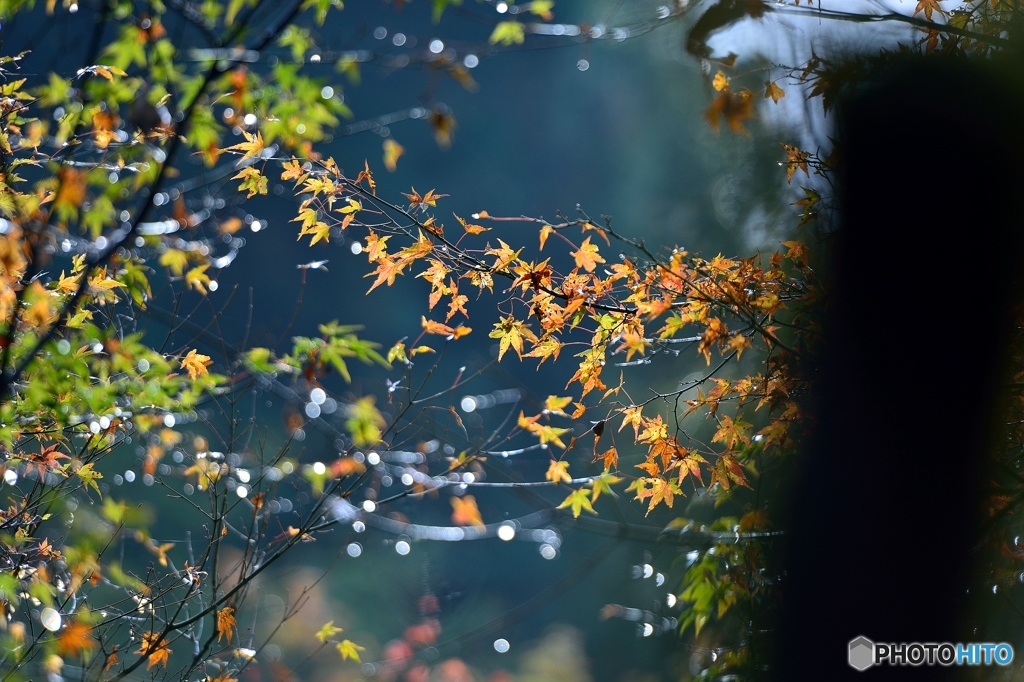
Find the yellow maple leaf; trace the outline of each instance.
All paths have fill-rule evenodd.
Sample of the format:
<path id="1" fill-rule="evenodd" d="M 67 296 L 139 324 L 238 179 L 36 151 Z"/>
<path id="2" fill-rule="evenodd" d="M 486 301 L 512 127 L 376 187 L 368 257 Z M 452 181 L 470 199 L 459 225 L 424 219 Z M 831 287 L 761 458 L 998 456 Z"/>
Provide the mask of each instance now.
<path id="1" fill-rule="evenodd" d="M 404 154 L 404 148 L 392 138 L 386 138 L 383 142 L 383 160 L 385 167 L 390 173 L 396 171 L 398 158 Z"/>
<path id="2" fill-rule="evenodd" d="M 589 235 L 581 245 L 579 249 L 571 254 L 575 260 L 577 267 L 582 268 L 588 272 L 593 272 L 596 268 L 597 264 L 606 262 L 600 255 L 597 246 L 591 243 Z"/>
<path id="3" fill-rule="evenodd" d="M 771 99 L 777 104 L 786 94 L 784 90 L 776 84 L 778 82 L 770 81 L 765 81 L 765 92 L 764 99 Z"/>
<path id="4" fill-rule="evenodd" d="M 207 294 L 207 289 L 211 283 L 210 277 L 206 274 L 206 270 L 210 267 L 208 263 L 197 266 L 191 269 L 186 273 L 185 280 L 186 284 L 191 288 L 198 289 L 203 295 Z"/>
<path id="5" fill-rule="evenodd" d="M 290 161 L 284 163 L 283 166 L 284 170 L 281 175 L 281 181 L 295 180 L 296 186 L 308 178 L 308 173 L 304 172 L 297 159 L 293 157 Z"/>
<path id="6" fill-rule="evenodd" d="M 572 477 L 568 474 L 569 462 L 552 460 L 545 475 L 545 479 L 556 483 L 563 482 L 568 483 L 572 481 Z"/>
<path id="7" fill-rule="evenodd" d="M 720 92 L 728 89 L 729 87 L 730 80 L 723 71 L 718 70 L 713 79 L 712 84 L 715 90 Z"/>
<path id="8" fill-rule="evenodd" d="M 509 315 L 500 322 L 495 324 L 495 329 L 487 335 L 491 339 L 499 339 L 498 348 L 498 360 L 500 364 L 505 355 L 505 351 L 511 346 L 518 356 L 522 358 L 522 340 L 525 329 L 520 321 L 511 315 Z"/>
<path id="9" fill-rule="evenodd" d="M 259 158 L 265 148 L 265 145 L 260 131 L 256 131 L 255 135 L 242 131 L 246 141 L 226 148 L 221 151 L 239 151 L 243 152 L 243 159 L 248 158 Z"/>
<path id="10" fill-rule="evenodd" d="M 192 349 L 180 362 L 180 367 L 189 373 L 190 379 L 194 380 L 199 377 L 208 375 L 207 367 L 213 363 L 210 357 L 198 353 L 196 349 Z"/>
<path id="11" fill-rule="evenodd" d="M 552 395 L 549 395 L 545 402 L 545 411 L 555 414 L 564 415 L 563 409 L 572 402 L 572 397 L 560 397 Z"/>
<path id="12" fill-rule="evenodd" d="M 336 647 L 340 654 L 343 660 L 353 659 L 357 662 L 360 662 L 359 651 L 365 650 L 365 648 L 346 639 L 341 642 L 337 643 Z"/>

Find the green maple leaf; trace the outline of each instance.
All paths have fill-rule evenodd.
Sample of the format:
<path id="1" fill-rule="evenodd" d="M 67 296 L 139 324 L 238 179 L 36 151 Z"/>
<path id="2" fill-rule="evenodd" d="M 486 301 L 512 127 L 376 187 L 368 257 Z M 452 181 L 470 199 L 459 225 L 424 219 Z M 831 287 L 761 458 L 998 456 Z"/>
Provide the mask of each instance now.
<path id="1" fill-rule="evenodd" d="M 93 488 L 98 495 L 102 496 L 98 487 L 96 480 L 104 478 L 101 474 L 93 469 L 94 463 L 89 463 L 80 467 L 76 473 L 83 482 L 86 489 Z"/>
<path id="2" fill-rule="evenodd" d="M 333 625 L 333 620 L 323 625 L 321 629 L 316 633 L 316 637 L 321 643 L 325 643 L 330 638 L 336 634 L 342 632 L 342 628 L 337 627 Z"/>
<path id="3" fill-rule="evenodd" d="M 616 496 L 611 487 L 615 483 L 619 483 L 622 479 L 611 474 L 606 470 L 603 474 L 595 479 L 591 485 L 591 496 L 590 501 L 595 502 L 602 493 L 607 493 L 612 496 Z"/>
<path id="4" fill-rule="evenodd" d="M 570 507 L 574 518 L 578 518 L 583 509 L 591 513 L 596 514 L 587 495 L 588 492 L 584 487 L 570 494 L 557 508 L 560 509 Z"/>
<path id="5" fill-rule="evenodd" d="M 354 643 L 347 639 L 346 639 L 336 645 L 338 650 L 341 655 L 343 660 L 353 659 L 357 662 L 361 662 L 361 660 L 358 652 L 365 650 L 365 648 Z"/>
<path id="6" fill-rule="evenodd" d="M 523 25 L 516 21 L 506 21 L 497 23 L 489 39 L 490 44 L 495 44 L 500 43 L 506 46 L 510 46 L 514 44 L 522 44 L 525 40 L 525 33 Z"/>

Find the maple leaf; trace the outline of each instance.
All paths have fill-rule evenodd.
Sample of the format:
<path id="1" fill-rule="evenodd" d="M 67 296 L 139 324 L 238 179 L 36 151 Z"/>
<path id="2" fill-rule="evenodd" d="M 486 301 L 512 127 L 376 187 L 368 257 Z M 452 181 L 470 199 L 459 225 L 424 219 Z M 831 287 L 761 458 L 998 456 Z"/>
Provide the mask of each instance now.
<path id="1" fill-rule="evenodd" d="M 569 507 L 574 518 L 578 518 L 583 510 L 596 514 L 592 506 L 591 500 L 588 497 L 586 489 L 582 488 L 570 494 L 557 508 L 561 509 Z"/>
<path id="2" fill-rule="evenodd" d="M 160 565 L 166 567 L 168 566 L 169 562 L 166 552 L 175 547 L 175 543 L 168 543 L 158 544 L 154 541 L 150 540 L 145 545 L 151 552 L 157 555 Z"/>
<path id="3" fill-rule="evenodd" d="M 43 448 L 40 453 L 29 454 L 23 457 L 27 462 L 28 468 L 36 470 L 39 474 L 41 480 L 45 479 L 46 473 L 52 471 L 56 473 L 64 475 L 60 467 L 58 459 L 70 459 L 68 455 L 58 452 L 59 444 L 55 443 L 54 444 Z"/>
<path id="4" fill-rule="evenodd" d="M 644 356 L 646 348 L 649 344 L 641 335 L 633 333 L 629 333 L 622 336 L 622 345 L 616 349 L 616 353 L 620 352 L 624 349 L 627 351 L 626 362 L 629 362 L 634 354 L 637 353 Z"/>
<path id="5" fill-rule="evenodd" d="M 731 131 L 738 134 L 748 134 L 742 123 L 746 119 L 751 117 L 754 112 L 752 95 L 748 89 L 735 93 L 728 90 L 723 90 L 704 114 L 714 132 L 718 133 L 720 129 L 720 118 L 724 118 Z"/>
<path id="6" fill-rule="evenodd" d="M 553 0 L 533 0 L 529 5 L 531 13 L 541 16 L 545 21 L 551 21 L 553 18 L 553 14 L 551 11 L 554 5 Z"/>
<path id="7" fill-rule="evenodd" d="M 495 328 L 488 334 L 489 338 L 499 339 L 499 349 L 498 360 L 499 363 L 510 346 L 517 354 L 521 359 L 523 351 L 523 345 L 524 327 L 522 322 L 516 320 L 510 315 L 494 325 Z"/>
<path id="8" fill-rule="evenodd" d="M 646 420 L 645 429 L 640 435 L 639 442 L 644 442 L 650 445 L 649 454 L 650 457 L 661 455 L 663 460 L 670 459 L 675 447 L 675 440 L 667 435 L 667 424 L 663 423 L 660 416 L 652 420 Z M 667 460 L 665 464 L 667 467 Z"/>
<path id="9" fill-rule="evenodd" d="M 293 157 L 290 161 L 283 163 L 284 170 L 281 175 L 281 180 L 284 181 L 294 180 L 296 187 L 308 178 L 309 174 L 304 171 L 300 165 L 297 159 Z"/>
<path id="10" fill-rule="evenodd" d="M 386 243 L 392 237 L 388 236 L 380 237 L 370 229 L 366 241 L 366 245 L 365 250 L 369 261 L 374 262 L 379 260 L 387 255 L 386 251 L 387 249 Z"/>
<path id="11" fill-rule="evenodd" d="M 571 253 L 576 263 L 577 267 L 582 268 L 588 272 L 593 272 L 598 264 L 607 262 L 600 256 L 597 246 L 591 243 L 589 235 L 581 245 L 579 249 Z"/>
<path id="12" fill-rule="evenodd" d="M 810 152 L 802 151 L 795 147 L 783 143 L 782 145 L 785 149 L 787 153 L 787 160 L 786 164 L 787 174 L 787 182 L 790 182 L 797 169 L 801 169 L 809 177 L 808 160 L 811 155 Z"/>
<path id="13" fill-rule="evenodd" d="M 363 209 L 363 205 L 357 200 L 350 197 L 347 200 L 347 205 L 334 210 L 343 214 L 353 214 Z"/>
<path id="14" fill-rule="evenodd" d="M 567 483 L 572 481 L 572 477 L 568 473 L 569 461 L 562 461 L 552 460 L 545 475 L 545 479 L 556 483 L 565 482 Z"/>
<path id="15" fill-rule="evenodd" d="M 522 44 L 525 40 L 525 30 L 523 24 L 516 21 L 504 21 L 496 24 L 489 39 L 489 43 L 494 44 L 500 43 L 505 46 L 511 46 L 514 44 Z"/>
<path id="16" fill-rule="evenodd" d="M 246 141 L 221 150 L 222 152 L 231 151 L 239 151 L 243 152 L 243 159 L 250 158 L 259 158 L 265 148 L 265 144 L 260 131 L 256 131 L 255 135 L 242 131 Z"/>
<path id="17" fill-rule="evenodd" d="M 397 361 L 404 364 L 408 363 L 408 358 L 406 352 L 406 347 L 404 341 L 399 340 L 388 352 L 386 357 L 388 364 L 393 364 Z"/>
<path id="18" fill-rule="evenodd" d="M 234 616 L 235 608 L 228 606 L 217 611 L 216 615 L 218 638 L 219 643 L 222 637 L 226 637 L 229 643 L 233 638 L 237 623 Z"/>
<path id="19" fill-rule="evenodd" d="M 545 412 L 565 416 L 563 409 L 569 405 L 572 401 L 571 396 L 561 397 L 549 395 L 545 402 Z"/>
<path id="20" fill-rule="evenodd" d="M 745 472 L 736 458 L 730 455 L 721 455 L 711 470 L 711 479 L 710 486 L 718 482 L 724 490 L 729 490 L 732 482 L 751 489 L 751 487 L 746 478 Z"/>
<path id="21" fill-rule="evenodd" d="M 473 235 L 478 235 L 491 229 L 478 225 L 468 223 L 458 215 L 453 213 L 457 220 L 463 228 L 466 233 Z"/>
<path id="22" fill-rule="evenodd" d="M 933 12 L 937 12 L 941 15 L 946 15 L 939 4 L 939 0 L 920 0 L 917 5 L 914 11 L 914 15 L 916 15 L 923 12 L 927 21 L 931 21 L 932 19 Z"/>
<path id="23" fill-rule="evenodd" d="M 648 513 L 660 502 L 664 502 L 664 504 L 670 508 L 674 505 L 674 494 L 682 494 L 675 481 L 667 481 L 660 477 L 656 477 L 650 480 L 652 485 Z"/>
<path id="24" fill-rule="evenodd" d="M 464 306 L 468 301 L 468 297 L 464 295 L 459 294 L 456 280 L 450 280 L 449 289 L 452 299 L 449 305 L 449 309 L 445 319 L 446 324 L 456 313 L 461 313 L 464 317 L 469 318 L 468 313 Z"/>
<path id="25" fill-rule="evenodd" d="M 743 421 L 738 416 L 735 420 L 727 415 L 720 417 L 720 427 L 712 438 L 712 442 L 723 442 L 727 448 L 733 449 L 738 441 L 744 444 L 749 444 L 749 436 L 747 435 L 751 427 L 751 425 Z"/>
<path id="26" fill-rule="evenodd" d="M 619 429 L 619 433 L 627 424 L 633 426 L 635 440 L 639 440 L 639 429 L 643 424 L 644 418 L 642 414 L 642 406 L 623 409 L 621 413 L 623 420 Z"/>
<path id="27" fill-rule="evenodd" d="M 396 171 L 398 158 L 404 154 L 405 149 L 392 138 L 386 138 L 383 142 L 383 160 L 385 167 L 390 173 Z"/>
<path id="28" fill-rule="evenodd" d="M 737 352 L 737 358 L 741 357 L 744 350 L 753 346 L 750 341 L 744 334 L 736 333 L 730 337 L 726 345 L 726 349 Z"/>
<path id="29" fill-rule="evenodd" d="M 377 194 L 377 182 L 374 181 L 373 173 L 370 172 L 370 162 L 363 160 L 362 165 L 363 169 L 359 171 L 359 174 L 355 176 L 355 184 L 357 184 L 365 179 L 370 186 L 370 190 L 376 198 Z"/>
<path id="30" fill-rule="evenodd" d="M 81 466 L 75 474 L 82 480 L 86 490 L 93 488 L 96 493 L 102 497 L 101 493 L 96 481 L 103 478 L 103 475 L 93 469 L 95 463 L 91 462 Z"/>
<path id="31" fill-rule="evenodd" d="M 241 179 L 242 183 L 238 187 L 239 191 L 248 191 L 247 198 L 251 198 L 257 195 L 266 195 L 268 191 L 268 178 L 260 173 L 260 171 L 253 166 L 247 166 L 231 178 L 234 179 Z"/>
<path id="32" fill-rule="evenodd" d="M 446 336 L 452 336 L 455 334 L 455 330 L 449 326 L 435 321 L 429 320 L 423 316 L 421 316 L 421 323 L 425 333 Z"/>
<path id="33" fill-rule="evenodd" d="M 697 479 L 703 486 L 702 472 L 701 474 L 700 464 L 707 464 L 707 460 L 695 451 L 690 451 L 680 459 L 678 481 L 681 485 L 687 476 L 691 476 Z"/>
<path id="34" fill-rule="evenodd" d="M 208 375 L 207 367 L 213 363 L 210 357 L 198 353 L 196 349 L 192 349 L 180 362 L 180 367 L 186 370 L 193 381 L 200 377 Z"/>
<path id="35" fill-rule="evenodd" d="M 402 193 L 410 200 L 410 209 L 416 209 L 420 210 L 428 207 L 436 207 L 436 201 L 441 198 L 447 197 L 447 194 L 435 194 L 433 189 L 422 196 L 413 187 L 411 194 Z"/>
<path id="36" fill-rule="evenodd" d="M 765 81 L 765 92 L 764 99 L 771 99 L 777 104 L 786 94 L 782 88 L 778 86 L 776 81 Z"/>
<path id="37" fill-rule="evenodd" d="M 554 229 L 551 225 L 545 224 L 541 229 L 539 233 L 540 250 L 544 250 L 543 249 L 546 243 L 547 239 L 550 235 L 555 233 Z"/>
<path id="38" fill-rule="evenodd" d="M 60 277 L 56 285 L 56 290 L 61 293 L 67 294 L 68 293 L 74 293 L 78 288 L 79 284 L 78 280 L 81 278 L 75 276 L 69 277 L 66 276 L 64 271 L 62 270 Z"/>
<path id="39" fill-rule="evenodd" d="M 550 288 L 551 284 L 552 269 L 548 265 L 550 259 L 546 259 L 538 264 L 521 262 L 513 268 L 516 278 L 513 282 L 510 288 L 521 286 L 523 292 L 531 288 L 535 291 Z"/>
<path id="40" fill-rule="evenodd" d="M 116 288 L 124 288 L 123 284 L 114 279 L 107 278 L 105 268 L 98 276 L 88 279 L 88 286 L 93 293 L 100 292 L 110 291 Z"/>
<path id="41" fill-rule="evenodd" d="M 188 264 L 188 255 L 184 250 L 170 248 L 165 251 L 158 260 L 159 264 L 169 268 L 175 276 L 181 276 Z"/>
<path id="42" fill-rule="evenodd" d="M 715 90 L 720 92 L 729 89 L 730 80 L 722 70 L 718 70 L 713 79 L 712 85 Z"/>
<path id="43" fill-rule="evenodd" d="M 76 657 L 94 649 L 97 643 L 90 635 L 92 628 L 87 624 L 77 621 L 71 621 L 64 628 L 57 640 L 57 651 L 62 656 Z"/>
<path id="44" fill-rule="evenodd" d="M 461 497 L 455 496 L 451 497 L 450 500 L 453 510 L 451 517 L 453 523 L 460 526 L 468 526 L 483 527 L 484 525 L 474 497 L 471 495 L 466 495 Z"/>
<path id="45" fill-rule="evenodd" d="M 353 659 L 357 662 L 361 662 L 359 652 L 365 650 L 365 648 L 354 643 L 347 639 L 346 639 L 336 645 L 336 647 L 340 654 L 343 660 Z"/>
<path id="46" fill-rule="evenodd" d="M 209 267 L 209 263 L 205 263 L 189 270 L 185 277 L 185 281 L 189 288 L 196 289 L 205 295 L 207 292 L 207 287 L 211 284 L 211 280 L 209 276 L 204 273 Z"/>
<path id="47" fill-rule="evenodd" d="M 602 475 L 594 479 L 591 485 L 591 495 L 590 502 L 596 502 L 601 493 L 607 493 L 612 496 L 615 496 L 611 486 L 617 483 L 621 482 L 621 478 L 610 474 L 607 469 Z"/>
<path id="48" fill-rule="evenodd" d="M 382 284 L 386 282 L 388 286 L 393 285 L 397 276 L 403 274 L 405 265 L 400 258 L 383 255 L 378 259 L 378 268 L 364 277 L 370 277 L 376 275 L 377 279 L 366 293 L 368 294 Z"/>
<path id="49" fill-rule="evenodd" d="M 617 469 L 618 461 L 618 455 L 616 447 L 611 447 L 605 452 L 595 457 L 595 461 L 599 460 L 599 459 L 603 461 L 605 472 L 613 469 Z"/>
<path id="50" fill-rule="evenodd" d="M 168 642 L 163 637 L 161 633 L 147 632 L 142 635 L 141 649 L 134 653 L 146 656 L 148 660 L 147 670 L 158 664 L 167 665 L 168 659 L 172 651 L 168 646 Z"/>
<path id="51" fill-rule="evenodd" d="M 509 245 L 499 239 L 498 242 L 500 246 L 496 249 L 488 247 L 485 251 L 485 255 L 493 255 L 497 257 L 492 267 L 492 271 L 497 272 L 505 270 L 511 262 L 517 258 L 522 249 L 518 251 L 513 251 Z"/>
<path id="52" fill-rule="evenodd" d="M 343 632 L 343 628 L 335 627 L 332 620 L 323 625 L 315 635 L 318 641 L 324 643 L 336 634 Z"/>
<path id="53" fill-rule="evenodd" d="M 538 365 L 538 369 L 549 357 L 557 360 L 558 356 L 563 344 L 554 337 L 550 337 L 538 343 L 528 352 L 523 354 L 522 357 L 536 357 L 541 359 Z"/>

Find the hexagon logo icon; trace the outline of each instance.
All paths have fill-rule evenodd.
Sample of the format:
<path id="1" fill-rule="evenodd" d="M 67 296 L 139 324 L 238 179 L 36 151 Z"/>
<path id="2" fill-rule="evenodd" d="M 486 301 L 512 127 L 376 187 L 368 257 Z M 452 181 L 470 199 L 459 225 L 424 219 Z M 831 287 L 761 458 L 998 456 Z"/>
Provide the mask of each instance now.
<path id="1" fill-rule="evenodd" d="M 850 666 L 859 671 L 863 671 L 872 666 L 874 662 L 874 643 L 865 637 L 860 636 L 849 642 L 848 655 L 848 661 Z"/>

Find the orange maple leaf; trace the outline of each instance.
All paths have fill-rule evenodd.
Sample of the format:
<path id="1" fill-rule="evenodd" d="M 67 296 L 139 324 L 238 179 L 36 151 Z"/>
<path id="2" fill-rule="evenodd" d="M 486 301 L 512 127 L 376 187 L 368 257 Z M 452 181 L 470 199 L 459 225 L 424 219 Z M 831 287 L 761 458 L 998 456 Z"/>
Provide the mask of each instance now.
<path id="1" fill-rule="evenodd" d="M 704 113 L 714 132 L 718 133 L 720 129 L 720 117 L 725 119 L 731 131 L 738 134 L 748 134 L 742 123 L 746 119 L 751 117 L 754 113 L 752 93 L 746 89 L 735 93 L 728 90 L 723 90 Z"/>
<path id="2" fill-rule="evenodd" d="M 134 653 L 147 656 L 148 661 L 147 670 L 158 664 L 167 665 L 169 656 L 172 652 L 162 634 L 151 632 L 147 632 L 142 635 L 142 639 L 141 648 Z"/>
<path id="3" fill-rule="evenodd" d="M 435 321 L 429 320 L 423 316 L 421 316 L 421 323 L 425 333 L 447 336 L 453 336 L 455 333 L 455 329 L 447 325 Z"/>
<path id="4" fill-rule="evenodd" d="M 405 264 L 397 257 L 392 257 L 385 254 L 381 254 L 378 260 L 378 268 L 363 277 L 371 277 L 375 275 L 378 277 L 367 292 L 367 295 L 382 284 L 386 282 L 388 286 L 393 285 L 397 276 L 403 274 Z"/>
<path id="5" fill-rule="evenodd" d="M 461 497 L 454 496 L 449 499 L 453 508 L 452 518 L 452 522 L 461 526 L 470 526 L 483 527 L 484 524 L 473 495 L 466 495 Z"/>
<path id="6" fill-rule="evenodd" d="M 453 213 L 465 232 L 472 235 L 477 235 L 489 230 L 492 229 L 478 225 L 468 223 L 458 215 Z"/>
<path id="7" fill-rule="evenodd" d="M 926 20 L 931 21 L 932 19 L 933 12 L 937 12 L 941 15 L 945 15 L 945 13 L 939 5 L 939 0 L 920 0 L 915 8 L 914 15 L 916 15 L 923 12 Z"/>
<path id="8" fill-rule="evenodd" d="M 424 209 L 427 207 L 436 207 L 436 200 L 449 196 L 446 194 L 435 194 L 433 189 L 421 196 L 413 186 L 411 194 L 402 193 L 410 200 L 410 209 Z"/>
<path id="9" fill-rule="evenodd" d="M 199 377 L 208 375 L 207 367 L 212 364 L 211 357 L 200 354 L 193 348 L 180 362 L 180 367 L 188 372 L 190 379 L 194 380 Z"/>
<path id="10" fill-rule="evenodd" d="M 229 642 L 232 640 L 237 623 L 234 615 L 235 609 L 229 606 L 219 610 L 216 614 L 218 637 L 218 642 L 220 642 L 222 637 L 226 636 Z"/>
<path id="11" fill-rule="evenodd" d="M 97 643 L 89 634 L 92 629 L 89 625 L 76 621 L 71 621 L 64 629 L 57 641 L 57 652 L 62 656 L 76 657 L 93 649 Z"/>
<path id="12" fill-rule="evenodd" d="M 595 457 L 595 462 L 598 460 L 603 460 L 603 466 L 606 471 L 617 469 L 618 461 L 618 454 L 615 447 L 611 447 L 609 450 Z"/>
<path id="13" fill-rule="evenodd" d="M 597 246 L 591 243 L 590 237 L 588 236 L 577 251 L 571 253 L 578 267 L 582 268 L 588 272 L 593 272 L 596 268 L 597 264 L 606 262 L 600 255 Z"/>

